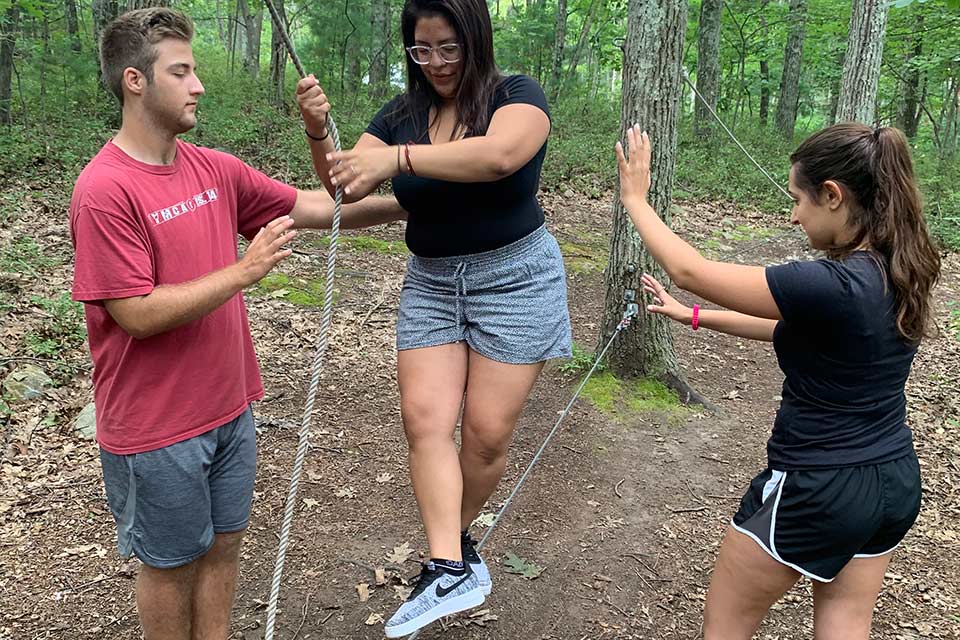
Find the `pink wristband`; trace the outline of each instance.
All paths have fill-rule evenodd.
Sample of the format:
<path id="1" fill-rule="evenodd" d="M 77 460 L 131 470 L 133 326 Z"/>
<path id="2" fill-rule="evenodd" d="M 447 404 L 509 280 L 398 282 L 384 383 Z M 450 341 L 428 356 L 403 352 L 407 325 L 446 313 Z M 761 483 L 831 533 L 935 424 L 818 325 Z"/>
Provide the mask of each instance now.
<path id="1" fill-rule="evenodd" d="M 700 308 L 698 304 L 694 304 L 692 309 L 692 313 L 691 326 L 694 331 L 698 329 L 699 323 L 699 312 Z"/>

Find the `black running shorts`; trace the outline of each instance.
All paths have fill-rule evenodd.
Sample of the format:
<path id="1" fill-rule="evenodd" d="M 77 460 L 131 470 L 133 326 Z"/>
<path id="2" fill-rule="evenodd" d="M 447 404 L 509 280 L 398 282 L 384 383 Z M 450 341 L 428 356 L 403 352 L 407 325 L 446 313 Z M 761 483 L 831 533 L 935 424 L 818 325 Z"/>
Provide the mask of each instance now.
<path id="1" fill-rule="evenodd" d="M 768 469 L 757 476 L 751 483 L 732 522 L 735 529 L 749 536 L 776 560 L 815 580 L 826 582 L 832 581 L 852 558 L 873 557 L 889 553 L 899 545 L 918 516 L 921 500 L 920 470 L 915 452 L 898 459 L 880 464 L 845 468 L 792 471 L 786 472 Z"/>

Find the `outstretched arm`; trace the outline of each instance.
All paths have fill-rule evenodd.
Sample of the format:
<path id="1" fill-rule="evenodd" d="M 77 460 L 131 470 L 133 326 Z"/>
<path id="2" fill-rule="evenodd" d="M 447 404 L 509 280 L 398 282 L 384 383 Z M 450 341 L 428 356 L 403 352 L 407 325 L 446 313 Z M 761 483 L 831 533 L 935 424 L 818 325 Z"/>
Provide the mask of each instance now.
<path id="1" fill-rule="evenodd" d="M 368 196 L 357 202 L 342 205 L 341 227 L 345 229 L 357 229 L 406 219 L 407 214 L 394 197 Z M 298 191 L 295 204 L 289 215 L 294 221 L 294 228 L 331 229 L 334 210 L 334 199 L 326 192 L 321 190 L 305 191 Z"/>
<path id="2" fill-rule="evenodd" d="M 616 145 L 620 176 L 622 202 L 649 252 L 666 271 L 677 286 L 729 309 L 759 318 L 781 320 L 781 314 L 769 289 L 763 267 L 739 265 L 708 260 L 700 255 L 697 250 L 674 233 L 660 218 L 646 200 L 650 185 L 650 163 L 651 149 L 648 136 L 636 125 L 627 131 L 629 161 L 625 157 L 621 142 Z"/>
<path id="3" fill-rule="evenodd" d="M 748 315 L 733 311 L 700 309 L 698 313 L 698 326 L 744 338 L 763 341 L 772 341 L 777 321 Z M 692 325 L 693 309 L 683 305 L 667 293 L 664 287 L 650 275 L 644 274 L 641 280 L 645 291 L 653 297 L 653 304 L 646 306 L 649 312 L 661 314 L 686 325 Z"/>

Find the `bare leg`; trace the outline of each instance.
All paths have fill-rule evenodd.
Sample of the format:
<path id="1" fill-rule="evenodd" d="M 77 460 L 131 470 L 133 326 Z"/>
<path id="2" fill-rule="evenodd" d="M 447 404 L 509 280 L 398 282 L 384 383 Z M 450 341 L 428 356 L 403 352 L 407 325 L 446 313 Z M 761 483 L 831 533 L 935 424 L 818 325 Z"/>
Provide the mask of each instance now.
<path id="1" fill-rule="evenodd" d="M 173 569 L 156 569 L 143 564 L 138 575 L 136 592 L 137 606 L 144 640 L 191 640 L 192 620 L 192 597 L 197 562 Z"/>
<path id="2" fill-rule="evenodd" d="M 398 378 L 401 400 L 401 412 L 408 444 L 411 479 L 430 548 L 431 557 L 461 561 L 459 537 L 462 485 L 460 466 L 453 436 L 462 403 L 467 373 L 467 347 L 464 342 L 417 349 L 403 350 L 398 353 Z"/>
<path id="3" fill-rule="evenodd" d="M 229 637 L 230 616 L 233 603 L 239 564 L 239 552 L 244 531 L 216 535 L 213 547 L 195 563 L 197 567 L 193 597 L 193 640 L 225 640 Z"/>
<path id="4" fill-rule="evenodd" d="M 460 526 L 466 529 L 476 517 L 501 480 L 505 467 L 507 450 L 520 414 L 532 388 L 544 364 L 514 365 L 497 362 L 470 350 L 467 387 L 462 426 L 462 444 L 459 456 L 463 482 L 463 493 Z"/>
<path id="5" fill-rule="evenodd" d="M 865 640 L 869 638 L 875 604 L 892 554 L 870 558 L 856 558 L 850 561 L 831 583 L 814 583 L 813 589 L 814 601 L 814 624 L 816 640 Z"/>
<path id="6" fill-rule="evenodd" d="M 750 640 L 753 636 L 772 604 L 796 583 L 800 576 L 798 572 L 774 560 L 753 540 L 729 526 L 715 566 L 707 597 L 704 620 L 704 640 Z"/>

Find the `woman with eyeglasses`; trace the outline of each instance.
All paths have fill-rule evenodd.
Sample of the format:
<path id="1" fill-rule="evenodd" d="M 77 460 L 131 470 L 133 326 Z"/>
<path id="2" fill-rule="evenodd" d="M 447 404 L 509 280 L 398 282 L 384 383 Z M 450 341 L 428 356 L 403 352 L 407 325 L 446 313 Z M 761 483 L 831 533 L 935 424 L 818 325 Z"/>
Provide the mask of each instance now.
<path id="1" fill-rule="evenodd" d="M 557 242 L 544 227 L 544 214 L 536 198 L 551 123 L 543 89 L 529 76 L 502 76 L 494 63 L 492 26 L 485 0 L 407 0 L 400 25 L 407 57 L 407 91 L 382 107 L 352 150 L 335 153 L 325 126 L 330 106 L 313 75 L 300 82 L 297 93 L 316 170 L 331 194 L 341 184 L 346 203 L 361 199 L 389 178 L 398 201 L 409 213 L 405 239 L 412 254 L 401 294 L 397 331 L 398 377 L 412 482 L 431 554 L 410 597 L 384 626 L 388 638 L 407 636 L 435 619 L 482 604 L 492 580 L 467 530 L 501 480 L 505 467 L 507 448 L 523 406 L 546 360 L 570 355 L 571 340 L 564 267 Z M 458 453 L 453 437 L 460 417 L 461 445 Z"/>

